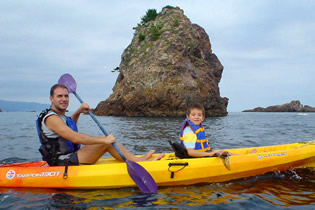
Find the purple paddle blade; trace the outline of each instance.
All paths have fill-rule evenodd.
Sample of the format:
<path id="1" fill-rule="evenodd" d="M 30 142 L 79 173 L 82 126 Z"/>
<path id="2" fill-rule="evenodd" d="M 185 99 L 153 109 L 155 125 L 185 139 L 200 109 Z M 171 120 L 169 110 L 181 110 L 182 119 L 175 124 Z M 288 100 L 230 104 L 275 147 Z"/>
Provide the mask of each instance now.
<path id="1" fill-rule="evenodd" d="M 147 193 L 157 193 L 158 188 L 156 183 L 150 174 L 140 165 L 135 162 L 127 160 L 126 161 L 128 172 L 130 176 L 137 185 L 142 192 Z"/>
<path id="2" fill-rule="evenodd" d="M 74 79 L 70 74 L 66 73 L 67 74 L 62 75 L 58 81 L 58 84 L 62 84 L 66 86 L 67 86 L 68 89 L 70 93 L 72 93 L 76 92 L 77 85 L 75 80 Z"/>

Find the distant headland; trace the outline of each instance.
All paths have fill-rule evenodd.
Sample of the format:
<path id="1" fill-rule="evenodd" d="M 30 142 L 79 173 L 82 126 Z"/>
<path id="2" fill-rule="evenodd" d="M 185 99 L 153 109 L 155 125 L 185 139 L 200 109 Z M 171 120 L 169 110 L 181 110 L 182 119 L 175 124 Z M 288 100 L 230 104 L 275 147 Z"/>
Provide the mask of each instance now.
<path id="1" fill-rule="evenodd" d="M 294 100 L 289 103 L 284 104 L 280 105 L 269 106 L 265 108 L 259 107 L 254 108 L 254 109 L 245 110 L 242 112 L 315 112 L 315 107 L 313 107 L 306 105 L 302 105 L 299 100 Z"/>
<path id="2" fill-rule="evenodd" d="M 0 112 L 18 112 L 29 111 L 27 112 L 34 111 L 41 111 L 45 109 L 50 107 L 50 104 L 42 104 L 34 102 L 29 102 L 11 101 L 0 100 Z"/>

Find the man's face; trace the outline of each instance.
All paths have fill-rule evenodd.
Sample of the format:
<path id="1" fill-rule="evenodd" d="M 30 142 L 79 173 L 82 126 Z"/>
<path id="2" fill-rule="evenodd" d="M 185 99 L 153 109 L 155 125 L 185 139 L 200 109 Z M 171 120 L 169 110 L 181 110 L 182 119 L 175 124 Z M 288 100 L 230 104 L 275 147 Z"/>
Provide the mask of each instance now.
<path id="1" fill-rule="evenodd" d="M 188 121 L 189 120 L 196 125 L 200 125 L 203 122 L 205 118 L 203 114 L 202 110 L 198 109 L 192 109 L 190 113 L 187 117 Z"/>
<path id="2" fill-rule="evenodd" d="M 67 108 L 69 104 L 69 93 L 67 89 L 66 88 L 58 87 L 54 90 L 54 92 L 53 96 L 50 96 L 50 100 L 52 104 L 52 108 L 54 108 L 61 111 L 65 111 Z"/>

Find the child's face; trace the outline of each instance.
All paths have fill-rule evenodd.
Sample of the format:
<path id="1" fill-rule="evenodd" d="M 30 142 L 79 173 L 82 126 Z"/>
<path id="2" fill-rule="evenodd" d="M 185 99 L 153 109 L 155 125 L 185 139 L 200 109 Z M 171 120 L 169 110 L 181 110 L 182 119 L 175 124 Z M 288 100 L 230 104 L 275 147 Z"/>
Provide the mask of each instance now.
<path id="1" fill-rule="evenodd" d="M 203 114 L 202 110 L 198 109 L 192 109 L 189 115 L 190 116 L 186 116 L 188 120 L 189 120 L 196 125 L 201 125 L 199 124 L 203 122 L 205 118 Z"/>

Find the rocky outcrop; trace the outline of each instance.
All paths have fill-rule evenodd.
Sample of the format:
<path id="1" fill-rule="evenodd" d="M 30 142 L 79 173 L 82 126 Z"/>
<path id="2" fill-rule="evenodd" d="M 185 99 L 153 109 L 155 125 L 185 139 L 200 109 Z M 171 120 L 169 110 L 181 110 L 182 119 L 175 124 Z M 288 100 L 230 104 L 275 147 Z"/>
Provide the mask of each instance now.
<path id="1" fill-rule="evenodd" d="M 218 85 L 223 71 L 223 67 L 217 57 L 212 51 L 209 38 L 204 29 L 196 24 L 192 24 L 179 7 L 174 8 L 166 7 L 157 15 L 156 19 L 137 26 L 131 43 L 127 48 L 122 55 L 122 60 L 119 67 L 120 73 L 118 77 L 112 93 L 108 99 L 99 103 L 93 113 L 99 115 L 138 116 L 184 116 L 186 111 L 186 106 L 194 100 L 203 104 L 206 110 L 207 116 L 223 116 L 227 115 L 228 98 L 221 98 Z"/>
<path id="2" fill-rule="evenodd" d="M 302 105 L 299 100 L 294 100 L 296 101 L 292 101 L 289 103 L 284 104 L 280 105 L 270 106 L 266 108 L 259 107 L 249 110 L 245 110 L 242 112 L 315 112 L 315 108 L 307 105 Z"/>

